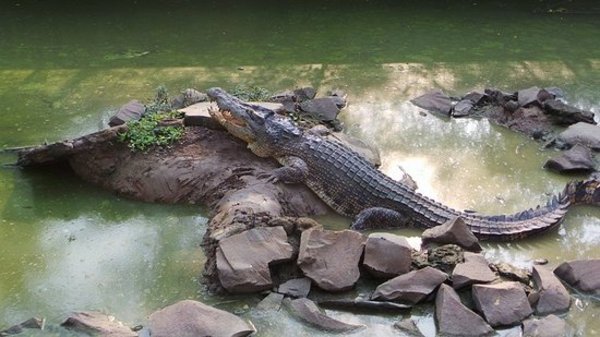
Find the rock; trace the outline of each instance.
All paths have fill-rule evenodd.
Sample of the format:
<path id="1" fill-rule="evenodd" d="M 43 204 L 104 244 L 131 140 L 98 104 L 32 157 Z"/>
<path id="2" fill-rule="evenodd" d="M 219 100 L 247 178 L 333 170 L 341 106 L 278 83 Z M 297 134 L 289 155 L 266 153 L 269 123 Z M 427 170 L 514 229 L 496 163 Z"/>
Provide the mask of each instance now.
<path id="1" fill-rule="evenodd" d="M 451 115 L 456 118 L 469 116 L 470 113 L 474 106 L 474 104 L 471 100 L 467 99 L 462 99 L 453 107 Z"/>
<path id="2" fill-rule="evenodd" d="M 450 116 L 452 108 L 452 100 L 440 90 L 433 90 L 411 100 L 411 103 L 423 109 L 433 112 L 438 113 L 445 116 Z"/>
<path id="3" fill-rule="evenodd" d="M 570 172 L 585 171 L 589 172 L 594 170 L 594 163 L 591 150 L 587 147 L 576 143 L 572 148 L 563 152 L 559 155 L 550 159 L 544 164 L 544 168 L 559 172 Z"/>
<path id="4" fill-rule="evenodd" d="M 530 272 L 525 269 L 514 266 L 507 263 L 501 262 L 503 263 L 497 263 L 491 265 L 494 270 L 503 277 L 511 280 L 520 282 L 524 284 L 528 284 L 530 280 L 531 276 Z"/>
<path id="5" fill-rule="evenodd" d="M 464 262 L 464 250 L 460 246 L 453 244 L 448 244 L 437 247 L 429 248 L 427 251 L 427 265 L 434 267 L 448 273 L 454 269 L 457 264 Z"/>
<path id="6" fill-rule="evenodd" d="M 547 87 L 543 89 L 550 94 L 554 98 L 564 98 L 565 96 L 564 92 L 561 88 L 555 87 Z"/>
<path id="7" fill-rule="evenodd" d="M 411 309 L 414 306 L 404 304 L 386 301 L 373 301 L 360 299 L 348 300 L 340 299 L 342 300 L 324 300 L 318 302 L 319 306 L 326 308 L 329 308 L 337 310 L 348 310 L 353 311 L 360 310 L 383 311 L 387 313 L 391 311 L 401 311 L 403 312 Z"/>
<path id="8" fill-rule="evenodd" d="M 494 330 L 486 323 L 484 319 L 463 305 L 456 291 L 447 285 L 442 284 L 437 292 L 435 303 L 435 312 L 439 333 L 445 336 L 483 336 L 491 334 Z"/>
<path id="9" fill-rule="evenodd" d="M 539 88 L 535 86 L 530 88 L 519 90 L 517 94 L 518 100 L 519 105 L 522 107 L 526 107 L 533 104 L 537 104 L 539 105 L 538 95 L 540 94 L 540 88 Z"/>
<path id="10" fill-rule="evenodd" d="M 463 219 L 459 217 L 455 217 L 442 225 L 427 229 L 422 234 L 423 243 L 434 242 L 444 244 L 456 244 L 469 251 L 480 252 L 482 249 L 477 238 L 475 236 L 466 225 Z"/>
<path id="11" fill-rule="evenodd" d="M 514 282 L 503 282 L 491 285 L 483 285 L 479 284 L 473 285 L 472 290 L 473 300 L 478 310 L 482 312 L 486 320 L 492 327 L 503 326 L 509 326 L 518 324 L 525 318 L 531 315 L 533 311 L 530 306 L 525 292 L 521 284 Z"/>
<path id="12" fill-rule="evenodd" d="M 268 289 L 273 286 L 269 268 L 269 264 L 291 260 L 293 253 L 293 248 L 287 241 L 287 235 L 283 227 L 257 227 L 225 238 L 220 241 L 217 251 L 217 269 L 220 282 L 227 291 L 234 293 L 245 293 L 256 292 Z"/>
<path id="13" fill-rule="evenodd" d="M 330 97 L 323 97 L 304 101 L 300 105 L 300 109 L 305 112 L 309 114 L 320 121 L 330 121 L 335 120 L 340 110 L 336 103 L 339 101 Z"/>
<path id="14" fill-rule="evenodd" d="M 21 323 L 0 331 L 0 336 L 14 335 L 19 334 L 24 332 L 24 329 L 37 329 L 44 330 L 45 324 L 45 319 L 41 318 L 33 317 Z"/>
<path id="15" fill-rule="evenodd" d="M 263 311 L 277 311 L 280 309 L 282 302 L 284 298 L 284 295 L 279 293 L 274 292 L 270 292 L 264 299 L 259 302 L 255 308 L 256 310 Z"/>
<path id="16" fill-rule="evenodd" d="M 184 113 L 184 126 L 202 126 L 216 130 L 220 130 L 224 129 L 220 124 L 209 115 L 208 110 L 211 109 L 216 109 L 218 108 L 215 102 L 200 102 L 178 110 L 180 112 Z"/>
<path id="17" fill-rule="evenodd" d="M 475 253 L 465 252 L 464 254 L 465 262 L 457 264 L 452 273 L 452 284 L 455 289 L 457 289 L 477 283 L 490 283 L 496 279 L 496 274 L 489 268 L 488 263 L 484 256 Z"/>
<path id="18" fill-rule="evenodd" d="M 152 337 L 195 337 L 200 336 L 223 337 L 240 337 L 247 336 L 256 332 L 255 327 L 251 324 L 228 312 L 214 308 L 197 301 L 189 300 L 183 300 L 153 313 L 150 315 L 148 324 Z"/>
<path id="19" fill-rule="evenodd" d="M 415 304 L 423 300 L 430 294 L 443 282 L 447 279 L 447 274 L 431 267 L 425 267 L 425 268 L 413 271 L 396 277 L 378 286 L 371 296 L 372 300 L 380 300 L 393 301 L 402 303 Z"/>
<path id="20" fill-rule="evenodd" d="M 558 141 L 568 145 L 573 146 L 578 143 L 582 145 L 586 146 L 594 150 L 600 150 L 600 128 L 599 126 L 583 122 L 578 122 L 578 123 L 571 125 L 564 131 L 559 134 L 557 138 Z"/>
<path id="21" fill-rule="evenodd" d="M 554 274 L 572 287 L 580 291 L 596 295 L 600 295 L 600 259 L 591 259 L 587 260 L 576 260 L 562 263 L 554 270 Z"/>
<path id="22" fill-rule="evenodd" d="M 295 97 L 298 102 L 302 102 L 314 99 L 316 95 L 316 91 L 314 88 L 310 87 L 302 87 L 304 88 L 299 88 L 294 90 L 293 93 Z"/>
<path id="23" fill-rule="evenodd" d="M 374 277 L 391 278 L 409 272 L 411 264 L 411 248 L 406 238 L 389 233 L 371 233 L 366 241 L 363 265 Z"/>
<path id="24" fill-rule="evenodd" d="M 294 299 L 296 300 L 286 299 L 284 300 L 284 304 L 288 307 L 292 314 L 302 320 L 320 329 L 333 332 L 349 332 L 366 327 L 362 325 L 349 324 L 332 318 L 321 312 L 314 302 L 306 298 Z"/>
<path id="25" fill-rule="evenodd" d="M 560 318 L 555 315 L 549 315 L 540 319 L 531 318 L 523 321 L 523 337 L 543 337 L 572 336 L 571 329 L 564 320 Z"/>
<path id="26" fill-rule="evenodd" d="M 111 127 L 124 124 L 131 120 L 138 120 L 144 115 L 145 111 L 145 106 L 137 100 L 131 100 L 131 101 L 120 107 L 116 114 L 109 119 L 108 125 Z"/>
<path id="27" fill-rule="evenodd" d="M 496 105 L 504 106 L 506 104 L 511 101 L 517 101 L 517 93 L 512 93 L 514 94 L 503 92 L 499 90 L 491 88 L 486 88 L 484 91 L 488 96 L 492 102 Z"/>
<path id="28" fill-rule="evenodd" d="M 332 89 L 334 90 L 330 90 L 328 93 L 329 96 L 334 96 L 339 97 L 345 100 L 347 99 L 347 94 L 344 90 L 340 89 Z"/>
<path id="29" fill-rule="evenodd" d="M 359 268 L 359 261 L 363 251 L 363 247 L 364 237 L 359 233 L 351 230 L 335 231 L 313 229 L 309 229 L 301 233 L 299 253 L 297 264 L 306 276 L 312 280 L 316 285 L 322 289 L 329 291 L 343 291 L 352 288 L 357 281 L 360 275 Z"/>
<path id="30" fill-rule="evenodd" d="M 413 320 L 409 318 L 406 318 L 394 323 L 393 327 L 407 334 L 407 336 L 412 337 L 425 337 L 421 332 L 414 321 L 415 320 Z"/>
<path id="31" fill-rule="evenodd" d="M 180 93 L 181 94 L 172 99 L 170 103 L 172 109 L 179 109 L 184 108 L 197 103 L 207 101 L 209 97 L 204 93 L 198 91 L 195 89 L 189 88 Z"/>
<path id="32" fill-rule="evenodd" d="M 579 122 L 583 122 L 592 124 L 596 124 L 594 120 L 594 113 L 589 111 L 585 111 L 572 106 L 566 104 L 559 100 L 553 99 L 549 99 L 544 102 L 543 107 L 546 114 L 552 117 L 553 121 L 557 124 L 564 125 L 568 125 L 573 124 Z"/>
<path id="33" fill-rule="evenodd" d="M 307 297 L 310 291 L 311 285 L 311 280 L 307 278 L 298 278 L 292 279 L 287 281 L 279 286 L 277 291 L 278 293 L 298 298 L 299 297 Z"/>
<path id="34" fill-rule="evenodd" d="M 536 314 L 540 315 L 544 315 L 552 313 L 563 312 L 568 310 L 570 306 L 570 295 L 559 279 L 549 270 L 542 266 L 534 265 L 532 275 L 536 288 L 539 294 L 539 299 L 535 307 Z"/>
<path id="35" fill-rule="evenodd" d="M 96 312 L 89 311 L 85 312 L 73 312 L 61 325 L 67 328 L 96 336 L 111 337 L 133 337 L 138 335 L 128 327 L 124 325 L 113 317 L 102 313 Z"/>

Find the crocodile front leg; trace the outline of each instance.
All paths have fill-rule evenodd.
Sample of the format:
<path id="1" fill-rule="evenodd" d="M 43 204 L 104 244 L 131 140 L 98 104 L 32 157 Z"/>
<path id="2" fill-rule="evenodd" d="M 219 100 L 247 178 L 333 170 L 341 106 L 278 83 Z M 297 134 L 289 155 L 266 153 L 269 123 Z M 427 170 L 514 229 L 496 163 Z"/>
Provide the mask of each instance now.
<path id="1" fill-rule="evenodd" d="M 258 177 L 272 183 L 276 183 L 280 181 L 286 183 L 301 183 L 305 181 L 308 175 L 309 168 L 303 159 L 293 156 L 288 156 L 286 157 L 279 157 L 278 160 L 283 166 L 274 170 L 259 175 Z"/>
<path id="2" fill-rule="evenodd" d="M 409 222 L 409 218 L 397 211 L 382 207 L 372 207 L 363 210 L 358 214 L 351 225 L 351 229 L 357 230 L 378 229 L 384 229 L 407 226 Z"/>

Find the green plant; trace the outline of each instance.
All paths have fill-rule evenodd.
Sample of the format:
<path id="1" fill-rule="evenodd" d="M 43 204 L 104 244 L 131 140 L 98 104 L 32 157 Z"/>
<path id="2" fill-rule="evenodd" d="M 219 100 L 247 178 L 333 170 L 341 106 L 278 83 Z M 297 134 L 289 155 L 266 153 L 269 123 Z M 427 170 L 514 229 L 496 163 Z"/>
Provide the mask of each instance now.
<path id="1" fill-rule="evenodd" d="M 175 142 L 183 136 L 184 132 L 183 127 L 177 126 L 161 126 L 160 123 L 162 120 L 172 118 L 173 113 L 169 112 L 167 113 L 155 113 L 146 115 L 137 121 L 130 121 L 127 123 L 128 129 L 127 131 L 118 135 L 120 142 L 128 142 L 128 147 L 133 151 L 140 151 L 145 152 L 156 146 L 166 146 Z"/>
<path id="2" fill-rule="evenodd" d="M 247 101 L 265 101 L 269 99 L 271 95 L 269 91 L 265 88 L 256 86 L 251 86 L 240 84 L 234 87 L 230 92 L 233 96 L 237 97 L 242 100 Z"/>

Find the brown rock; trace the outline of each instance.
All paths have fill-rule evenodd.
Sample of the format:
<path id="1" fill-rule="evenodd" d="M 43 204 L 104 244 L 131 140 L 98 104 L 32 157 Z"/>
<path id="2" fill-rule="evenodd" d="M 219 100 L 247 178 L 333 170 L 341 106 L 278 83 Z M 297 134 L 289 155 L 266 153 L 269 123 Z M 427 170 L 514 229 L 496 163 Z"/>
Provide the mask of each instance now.
<path id="1" fill-rule="evenodd" d="M 337 104 L 336 104 L 338 100 L 331 97 L 323 97 L 321 98 L 317 98 L 301 102 L 300 105 L 300 109 L 321 121 L 330 121 L 335 120 L 340 110 Z"/>
<path id="2" fill-rule="evenodd" d="M 472 290 L 472 294 L 474 302 L 478 310 L 483 313 L 486 320 L 492 327 L 516 325 L 533 312 L 528 301 L 526 294 L 521 284 L 516 282 L 503 282 L 491 285 L 473 285 Z"/>
<path id="3" fill-rule="evenodd" d="M 279 293 L 273 292 L 271 292 L 257 304 L 256 309 L 256 310 L 263 311 L 277 311 L 279 310 L 283 300 L 284 299 L 284 295 Z"/>
<path id="4" fill-rule="evenodd" d="M 120 107 L 116 114 L 109 119 L 108 125 L 111 127 L 124 124 L 131 120 L 138 120 L 142 117 L 145 112 L 145 106 L 137 100 L 132 100 Z"/>
<path id="5" fill-rule="evenodd" d="M 452 286 L 456 289 L 477 283 L 489 283 L 496 279 L 496 274 L 489 268 L 487 260 L 480 254 L 465 252 L 464 254 L 465 262 L 457 264 L 452 273 Z"/>
<path id="6" fill-rule="evenodd" d="M 359 233 L 351 230 L 335 231 L 312 229 L 308 229 L 301 234 L 299 253 L 297 264 L 306 276 L 312 280 L 316 285 L 325 290 L 332 291 L 342 291 L 352 288 L 360 276 L 359 267 L 359 261 L 363 251 L 363 247 L 364 237 Z"/>
<path id="7" fill-rule="evenodd" d="M 578 122 L 578 123 L 571 125 L 564 131 L 559 134 L 557 138 L 559 142 L 573 146 L 578 143 L 582 145 L 586 146 L 594 150 L 600 150 L 600 128 L 599 126 L 583 122 Z"/>
<path id="8" fill-rule="evenodd" d="M 365 251 L 363 265 L 374 277 L 391 278 L 406 273 L 410 271 L 411 261 L 411 248 L 408 242 L 404 237 L 388 233 L 371 233 L 368 237 L 365 246 Z"/>
<path id="9" fill-rule="evenodd" d="M 560 172 L 589 171 L 594 171 L 594 163 L 591 150 L 589 148 L 579 144 L 576 144 L 570 149 L 561 153 L 561 154 L 550 159 L 544 164 L 544 168 Z"/>
<path id="10" fill-rule="evenodd" d="M 563 312 L 569 309 L 570 305 L 570 295 L 559 279 L 548 269 L 542 266 L 534 265 L 532 275 L 536 288 L 539 293 L 539 299 L 535 307 L 536 314 L 543 315 L 552 313 Z"/>
<path id="11" fill-rule="evenodd" d="M 550 315 L 539 319 L 531 318 L 523 321 L 523 337 L 548 337 L 569 336 L 571 335 L 570 331 L 571 329 L 564 320 L 554 315 Z"/>
<path id="12" fill-rule="evenodd" d="M 559 100 L 551 99 L 544 102 L 543 106 L 546 113 L 551 116 L 557 124 L 568 125 L 573 124 L 579 122 L 584 122 L 592 124 L 595 124 L 594 117 L 594 113 L 590 111 L 585 111 L 572 106 L 566 104 Z"/>
<path id="13" fill-rule="evenodd" d="M 14 335 L 19 334 L 24 332 L 24 329 L 38 329 L 43 330 L 45 326 L 45 318 L 33 317 L 19 324 L 14 325 L 6 329 L 0 331 L 0 336 Z"/>
<path id="14" fill-rule="evenodd" d="M 277 292 L 281 294 L 287 295 L 293 297 L 307 297 L 310 291 L 311 285 L 311 280 L 307 278 L 294 278 L 296 279 L 291 279 L 279 285 Z"/>
<path id="15" fill-rule="evenodd" d="M 519 90 L 517 94 L 519 106 L 525 107 L 532 104 L 537 104 L 539 105 L 540 103 L 538 99 L 538 95 L 540 94 L 540 88 L 534 86 L 530 88 Z"/>
<path id="16" fill-rule="evenodd" d="M 424 337 L 424 336 L 421 332 L 416 324 L 412 319 L 408 318 L 404 318 L 404 319 L 394 323 L 394 328 L 395 328 L 401 331 L 411 337 Z"/>
<path id="17" fill-rule="evenodd" d="M 133 337 L 138 335 L 136 333 L 122 323 L 118 321 L 113 317 L 97 312 L 75 312 L 70 315 L 61 325 L 67 328 L 96 336 L 109 337 Z"/>
<path id="18" fill-rule="evenodd" d="M 600 295 L 600 259 L 591 259 L 589 260 L 578 260 L 566 262 L 563 263 L 554 270 L 554 274 L 574 288 L 580 291 L 597 295 Z"/>
<path id="19" fill-rule="evenodd" d="M 234 293 L 245 293 L 262 291 L 271 288 L 273 284 L 270 273 L 269 264 L 290 260 L 293 254 L 293 248 L 287 241 L 287 235 L 282 227 L 259 227 L 230 236 L 221 240 L 217 251 L 217 269 L 220 282 L 227 291 Z"/>
<path id="20" fill-rule="evenodd" d="M 524 284 L 528 284 L 530 280 L 531 276 L 530 272 L 528 270 L 514 266 L 504 262 L 492 264 L 493 269 L 499 274 L 503 277 L 511 280 L 520 282 Z"/>
<path id="21" fill-rule="evenodd" d="M 195 337 L 200 336 L 223 337 L 241 337 L 250 335 L 256 331 L 253 326 L 236 316 L 228 312 L 211 307 L 200 302 L 189 300 L 184 300 L 171 305 L 151 314 L 149 318 L 149 327 L 152 337 Z"/>
<path id="22" fill-rule="evenodd" d="M 442 225 L 427 229 L 422 234 L 423 243 L 434 242 L 444 244 L 456 244 L 470 251 L 480 252 L 482 249 L 476 237 L 469 229 L 462 218 L 458 217 L 455 217 Z"/>
<path id="23" fill-rule="evenodd" d="M 484 319 L 463 305 L 456 291 L 447 285 L 442 284 L 437 292 L 435 303 L 435 311 L 436 319 L 438 323 L 439 333 L 443 335 L 456 336 L 483 336 L 491 334 L 494 330 L 486 323 Z"/>
<path id="24" fill-rule="evenodd" d="M 349 332 L 366 327 L 363 325 L 358 325 L 346 323 L 332 318 L 321 312 L 316 304 L 310 300 L 305 298 L 295 299 L 296 300 L 285 299 L 284 303 L 295 316 L 311 325 L 323 330 L 335 332 Z"/>
<path id="25" fill-rule="evenodd" d="M 411 103 L 423 109 L 433 112 L 438 113 L 445 116 L 449 116 L 452 108 L 452 102 L 450 98 L 440 90 L 433 90 L 411 100 Z"/>
<path id="26" fill-rule="evenodd" d="M 383 300 L 394 301 L 404 303 L 415 304 L 423 300 L 430 294 L 443 282 L 448 278 L 446 274 L 432 267 L 425 267 L 425 268 L 413 271 L 396 277 L 378 286 L 370 298 L 376 300 Z"/>

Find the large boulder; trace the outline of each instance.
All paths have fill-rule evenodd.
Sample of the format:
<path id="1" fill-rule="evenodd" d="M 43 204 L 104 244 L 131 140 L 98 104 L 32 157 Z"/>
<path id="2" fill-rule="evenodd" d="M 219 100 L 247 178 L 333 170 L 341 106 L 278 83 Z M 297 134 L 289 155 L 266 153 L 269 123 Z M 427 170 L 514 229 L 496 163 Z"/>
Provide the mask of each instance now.
<path id="1" fill-rule="evenodd" d="M 568 336 L 572 335 L 571 329 L 564 320 L 560 318 L 555 315 L 549 315 L 540 319 L 531 318 L 523 321 L 523 336 L 528 337 L 547 337 Z"/>
<path id="2" fill-rule="evenodd" d="M 389 278 L 404 274 L 410 271 L 411 261 L 411 248 L 406 238 L 389 233 L 371 233 L 368 237 L 365 246 L 365 251 L 363 265 L 372 275 L 376 277 Z"/>
<path id="3" fill-rule="evenodd" d="M 200 336 L 223 337 L 241 337 L 250 335 L 256 331 L 252 325 L 232 314 L 225 311 L 214 308 L 197 301 L 189 300 L 183 300 L 151 314 L 149 318 L 148 326 L 152 337 L 195 337 Z"/>
<path id="4" fill-rule="evenodd" d="M 452 286 L 457 289 L 477 283 L 489 283 L 495 280 L 497 276 L 490 268 L 486 259 L 483 255 L 469 252 L 465 252 L 464 255 L 465 262 L 457 264 L 452 273 Z"/>
<path id="5" fill-rule="evenodd" d="M 440 90 L 433 90 L 411 100 L 411 103 L 423 109 L 440 114 L 445 116 L 449 116 L 451 112 L 453 106 L 452 101 L 449 97 Z"/>
<path id="6" fill-rule="evenodd" d="M 463 305 L 456 291 L 448 285 L 442 284 L 437 292 L 435 303 L 435 314 L 438 325 L 439 333 L 445 336 L 483 336 L 491 334 L 494 330 L 487 324 L 483 318 Z"/>
<path id="7" fill-rule="evenodd" d="M 497 284 L 487 285 L 479 284 L 473 285 L 472 290 L 473 300 L 478 310 L 483 313 L 486 320 L 492 327 L 503 326 L 509 326 L 518 324 L 524 319 L 533 313 L 526 294 L 521 284 L 516 282 L 502 282 Z"/>
<path id="8" fill-rule="evenodd" d="M 576 260 L 562 263 L 554 270 L 554 274 L 564 281 L 572 287 L 580 291 L 597 295 L 600 295 L 600 259 L 591 259 L 589 260 Z"/>
<path id="9" fill-rule="evenodd" d="M 145 106 L 137 100 L 132 100 L 127 103 L 121 106 L 118 110 L 116 114 L 109 119 L 108 125 L 111 127 L 124 124 L 129 121 L 134 120 L 138 120 L 144 115 L 145 111 Z"/>
<path id="10" fill-rule="evenodd" d="M 522 107 L 526 107 L 533 104 L 540 104 L 539 99 L 540 93 L 542 89 L 539 88 L 534 86 L 526 89 L 519 90 L 517 94 L 518 104 Z"/>
<path id="11" fill-rule="evenodd" d="M 565 144 L 569 146 L 573 146 L 578 143 L 588 147 L 594 150 L 600 150 L 600 127 L 592 124 L 583 122 L 581 122 L 571 125 L 564 131 L 559 134 L 557 138 L 557 142 Z"/>
<path id="12" fill-rule="evenodd" d="M 594 117 L 594 113 L 589 111 L 585 111 L 572 106 L 566 104 L 559 100 L 554 99 L 550 99 L 543 102 L 543 107 L 546 113 L 546 114 L 550 115 L 554 122 L 558 124 L 567 125 L 573 124 L 579 122 L 583 122 L 593 124 L 595 124 Z"/>
<path id="13" fill-rule="evenodd" d="M 286 299 L 284 300 L 284 304 L 286 305 L 293 315 L 313 326 L 326 331 L 337 332 L 348 332 L 363 328 L 366 326 L 351 324 L 340 321 L 328 316 L 320 310 L 314 302 L 306 298 L 294 299 L 296 300 Z"/>
<path id="14" fill-rule="evenodd" d="M 220 240 L 217 251 L 217 266 L 218 276 L 222 286 L 228 291 L 234 293 L 246 293 L 262 291 L 271 288 L 273 284 L 268 264 L 291 260 L 293 253 L 293 248 L 287 241 L 287 235 L 282 226 L 275 227 L 257 227 L 228 237 Z"/>
<path id="15" fill-rule="evenodd" d="M 482 249 L 477 238 L 469 229 L 461 217 L 456 217 L 443 224 L 426 230 L 422 234 L 423 243 L 433 242 L 443 244 L 455 244 L 460 246 L 469 251 L 480 252 Z"/>
<path id="16" fill-rule="evenodd" d="M 392 301 L 411 304 L 415 304 L 425 299 L 429 294 L 433 293 L 438 286 L 446 280 L 448 276 L 443 272 L 431 267 L 425 267 L 425 268 L 413 271 L 396 277 L 378 286 L 371 296 L 371 299 L 378 300 Z"/>
<path id="17" fill-rule="evenodd" d="M 560 172 L 592 171 L 594 170 L 594 163 L 591 151 L 588 147 L 578 144 L 576 144 L 570 149 L 563 152 L 559 155 L 550 159 L 544 164 L 544 168 Z"/>
<path id="18" fill-rule="evenodd" d="M 309 229 L 301 233 L 299 253 L 297 264 L 306 276 L 312 280 L 316 285 L 322 289 L 329 291 L 342 291 L 347 290 L 353 287 L 357 281 L 360 275 L 359 268 L 359 261 L 363 251 L 364 237 L 359 233 L 351 230 L 335 231 L 316 229 Z"/>
<path id="19" fill-rule="evenodd" d="M 340 98 L 326 97 L 322 97 L 300 102 L 300 109 L 320 121 L 333 121 L 337 116 L 340 111 L 340 109 L 337 104 Z"/>
<path id="20" fill-rule="evenodd" d="M 535 305 L 535 312 L 540 315 L 544 315 L 552 313 L 563 312 L 569 309 L 570 305 L 570 295 L 559 279 L 552 273 L 552 271 L 542 266 L 534 265 L 532 274 L 535 285 L 539 295 L 539 299 Z"/>
<path id="21" fill-rule="evenodd" d="M 99 312 L 86 311 L 84 312 L 76 312 L 69 315 L 69 316 L 61 325 L 69 329 L 96 336 L 107 337 L 134 337 L 139 335 L 113 317 Z"/>

